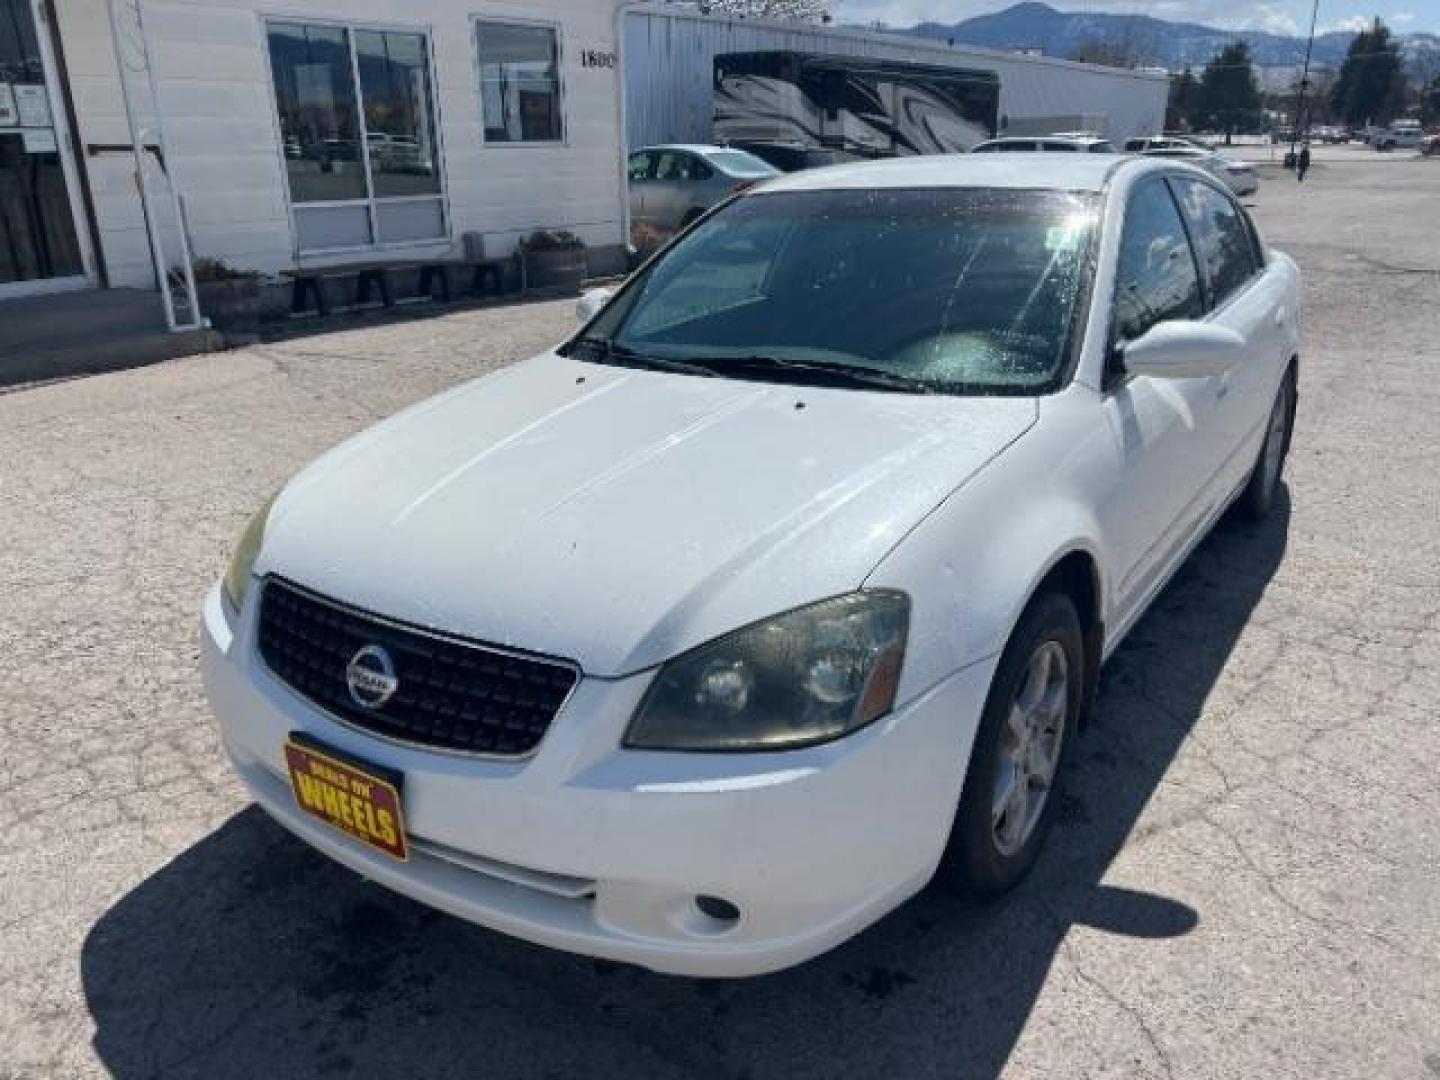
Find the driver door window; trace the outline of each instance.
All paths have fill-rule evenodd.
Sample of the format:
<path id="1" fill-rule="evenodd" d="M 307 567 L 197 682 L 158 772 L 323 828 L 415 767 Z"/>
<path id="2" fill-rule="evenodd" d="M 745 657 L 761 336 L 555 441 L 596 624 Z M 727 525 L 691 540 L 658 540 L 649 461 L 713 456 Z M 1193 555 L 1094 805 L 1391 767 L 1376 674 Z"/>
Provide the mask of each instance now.
<path id="1" fill-rule="evenodd" d="M 1115 290 L 1115 324 L 1117 341 L 1134 341 L 1160 321 L 1203 318 L 1205 308 L 1196 263 L 1180 214 L 1164 182 L 1149 181 L 1133 193 L 1127 210 L 1117 270 Z"/>
<path id="2" fill-rule="evenodd" d="M 630 156 L 628 166 L 628 174 L 630 182 L 645 181 L 653 178 L 655 160 L 653 154 L 641 152 Z"/>

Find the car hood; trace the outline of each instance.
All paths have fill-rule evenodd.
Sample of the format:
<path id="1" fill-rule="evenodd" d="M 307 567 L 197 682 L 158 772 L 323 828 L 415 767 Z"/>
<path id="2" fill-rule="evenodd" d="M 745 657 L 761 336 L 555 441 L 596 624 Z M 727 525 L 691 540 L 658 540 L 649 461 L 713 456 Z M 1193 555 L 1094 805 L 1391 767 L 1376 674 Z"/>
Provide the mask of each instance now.
<path id="1" fill-rule="evenodd" d="M 548 354 L 420 404 L 338 447 L 295 478 L 274 506 L 257 567 L 357 607 L 448 633 L 571 659 L 590 675 L 616 677 L 642 670 L 731 629 L 811 601 L 852 591 L 920 519 L 1036 422 L 1037 403 L 1031 398 L 963 398 L 792 386 L 619 369 Z"/>

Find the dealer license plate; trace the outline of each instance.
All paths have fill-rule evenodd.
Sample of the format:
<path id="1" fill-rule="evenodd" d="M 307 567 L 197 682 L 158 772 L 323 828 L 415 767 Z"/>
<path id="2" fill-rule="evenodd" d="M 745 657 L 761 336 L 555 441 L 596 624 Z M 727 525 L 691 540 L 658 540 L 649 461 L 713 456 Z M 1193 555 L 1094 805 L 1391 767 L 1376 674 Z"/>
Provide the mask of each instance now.
<path id="1" fill-rule="evenodd" d="M 300 809 L 339 831 L 399 861 L 408 859 L 399 786 L 400 776 L 354 760 L 293 736 L 286 743 L 285 752 L 293 794 Z"/>

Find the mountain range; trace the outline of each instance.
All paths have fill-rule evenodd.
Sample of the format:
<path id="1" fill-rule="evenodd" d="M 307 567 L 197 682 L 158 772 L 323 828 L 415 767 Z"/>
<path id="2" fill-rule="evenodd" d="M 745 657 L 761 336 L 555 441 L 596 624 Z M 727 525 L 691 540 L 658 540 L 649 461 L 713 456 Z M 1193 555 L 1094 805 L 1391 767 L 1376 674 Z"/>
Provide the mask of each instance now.
<path id="1" fill-rule="evenodd" d="M 1307 39 L 1255 30 L 1229 30 L 1193 23 L 1168 21 L 1144 15 L 1067 12 L 1030 0 L 992 14 L 974 17 L 952 25 L 927 21 L 904 32 L 919 36 L 1003 50 L 1037 49 L 1050 56 L 1071 57 L 1083 46 L 1106 46 L 1126 52 L 1136 64 L 1178 70 L 1187 66 L 1199 69 L 1226 44 L 1238 38 L 1247 42 L 1254 62 L 1262 68 L 1293 68 L 1303 64 Z M 1411 64 L 1428 63 L 1440 71 L 1440 34 L 1421 33 L 1395 35 Z M 1343 61 L 1354 32 L 1341 30 L 1316 36 L 1312 63 L 1321 68 L 1336 68 Z"/>

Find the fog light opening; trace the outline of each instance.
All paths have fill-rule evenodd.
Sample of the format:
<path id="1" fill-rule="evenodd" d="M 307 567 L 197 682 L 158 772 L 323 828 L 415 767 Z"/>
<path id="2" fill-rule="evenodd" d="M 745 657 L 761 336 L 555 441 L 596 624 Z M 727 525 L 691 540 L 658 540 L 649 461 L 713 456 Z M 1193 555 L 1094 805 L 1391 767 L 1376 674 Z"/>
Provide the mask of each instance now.
<path id="1" fill-rule="evenodd" d="M 702 915 L 727 928 L 737 923 L 741 917 L 740 909 L 734 903 L 719 897 L 701 894 L 695 897 L 695 905 Z"/>

